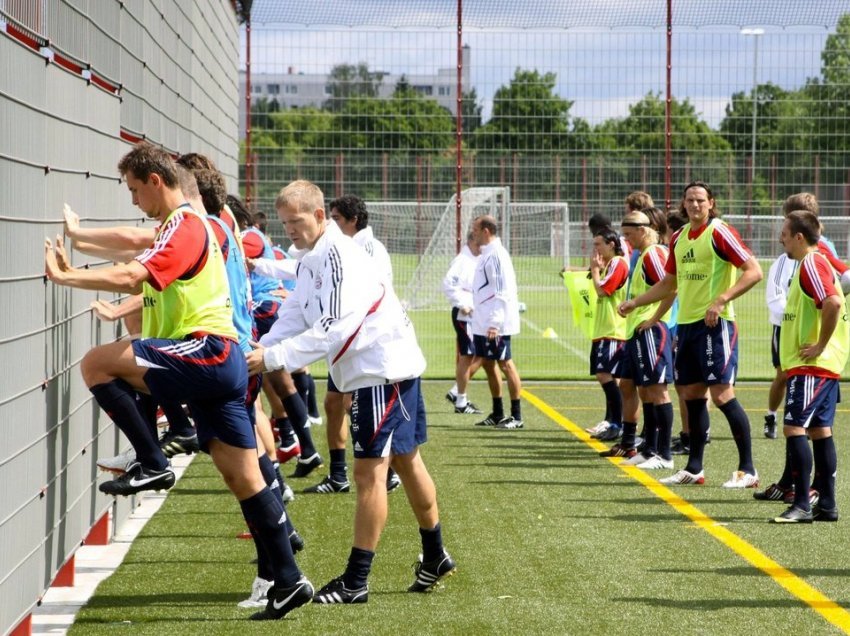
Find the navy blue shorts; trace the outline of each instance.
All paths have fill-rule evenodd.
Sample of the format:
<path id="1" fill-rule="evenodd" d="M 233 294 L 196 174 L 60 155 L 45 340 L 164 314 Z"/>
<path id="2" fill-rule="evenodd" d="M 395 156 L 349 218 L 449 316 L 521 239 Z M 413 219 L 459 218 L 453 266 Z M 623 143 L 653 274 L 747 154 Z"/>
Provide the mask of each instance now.
<path id="1" fill-rule="evenodd" d="M 354 447 L 354 458 L 376 458 L 410 453 L 427 441 L 426 416 L 419 378 L 394 383 L 363 388 L 354 391 L 351 409 L 351 422 L 350 429 Z"/>
<path id="2" fill-rule="evenodd" d="M 511 359 L 511 336 L 498 336 L 491 340 L 485 335 L 474 334 L 473 339 L 475 355 L 489 360 L 506 361 Z"/>
<path id="3" fill-rule="evenodd" d="M 810 375 L 795 375 L 787 378 L 783 425 L 802 427 L 807 429 L 814 427 L 832 427 L 837 405 L 840 401 L 840 391 L 838 379 L 818 377 Z"/>
<path id="4" fill-rule="evenodd" d="M 593 341 L 590 354 L 590 375 L 594 376 L 598 373 L 608 373 L 614 375 L 619 375 L 621 361 L 625 348 L 625 341 L 615 339 L 602 338 Z"/>
<path id="5" fill-rule="evenodd" d="M 471 356 L 475 355 L 475 349 L 471 329 L 471 323 L 467 321 L 458 320 L 459 308 L 456 307 L 452 309 L 452 323 L 456 336 L 457 347 L 458 355 L 463 356 Z"/>
<path id="6" fill-rule="evenodd" d="M 327 379 L 327 391 L 330 392 L 342 393 L 334 383 L 330 374 L 328 374 Z"/>
<path id="7" fill-rule="evenodd" d="M 629 379 L 637 386 L 648 386 L 656 384 L 666 384 L 672 380 L 673 362 L 670 329 L 662 322 L 642 332 L 637 331 L 626 343 L 617 377 Z"/>
<path id="8" fill-rule="evenodd" d="M 779 352 L 779 347 L 781 327 L 776 325 L 772 325 L 771 352 L 771 358 L 773 367 L 777 369 L 781 367 Z"/>
<path id="9" fill-rule="evenodd" d="M 675 369 L 675 383 L 682 385 L 700 383 L 708 385 L 721 384 L 734 384 L 737 372 L 738 345 L 736 323 L 721 318 L 715 326 L 710 328 L 702 321 L 685 324 L 679 324 L 677 337 L 678 345 L 674 363 Z"/>
<path id="10" fill-rule="evenodd" d="M 248 372 L 244 354 L 235 341 L 214 335 L 179 340 L 148 338 L 133 341 L 132 345 L 137 365 L 148 368 L 143 379 L 154 397 L 159 401 L 169 400 L 188 404 L 196 426 L 199 444 L 206 452 L 209 440 L 216 438 L 229 445 L 241 448 L 257 448 L 254 432 L 245 407 L 248 384 Z"/>
<path id="11" fill-rule="evenodd" d="M 266 300 L 253 307 L 253 315 L 256 327 L 258 339 L 269 332 L 271 327 L 277 319 L 277 313 L 281 305 L 280 301 Z"/>

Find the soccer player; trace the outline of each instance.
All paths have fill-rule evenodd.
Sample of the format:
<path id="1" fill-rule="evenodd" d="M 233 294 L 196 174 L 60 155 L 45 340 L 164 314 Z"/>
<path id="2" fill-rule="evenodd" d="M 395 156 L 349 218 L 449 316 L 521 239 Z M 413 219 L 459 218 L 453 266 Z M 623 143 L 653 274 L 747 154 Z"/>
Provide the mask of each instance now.
<path id="1" fill-rule="evenodd" d="M 133 494 L 142 490 L 171 488 L 175 477 L 166 465 L 154 465 L 150 460 L 160 448 L 142 420 L 135 403 L 135 391 L 152 394 L 156 398 L 188 402 L 193 413 L 202 450 L 210 453 L 226 484 L 240 502 L 245 520 L 254 528 L 273 565 L 275 585 L 269 592 L 267 608 L 251 617 L 257 620 L 277 619 L 311 600 L 313 587 L 296 566 L 284 524 L 287 515 L 279 499 L 271 493 L 259 469 L 254 433 L 243 404 L 248 381 L 246 361 L 237 343 L 224 260 L 208 222 L 187 204 L 179 188 L 176 167 L 167 152 L 142 142 L 125 155 L 117 165 L 131 193 L 133 201 L 148 217 L 161 221 L 153 244 L 129 264 L 91 270 L 74 269 L 46 241 L 45 264 L 47 277 L 56 283 L 74 288 L 143 294 L 143 338 L 132 342 L 122 340 L 93 348 L 80 364 L 84 380 L 98 402 L 131 441 L 139 458 L 121 478 L 102 484 L 100 489 L 109 494 Z"/>
<path id="2" fill-rule="evenodd" d="M 284 302 L 277 321 L 256 350 L 247 356 L 252 373 L 275 368 L 299 368 L 325 357 L 334 384 L 343 392 L 352 392 L 351 433 L 354 443 L 354 478 L 357 486 L 353 544 L 345 572 L 316 592 L 314 603 L 365 603 L 368 598 L 368 575 L 387 516 L 386 476 L 391 462 L 401 477 L 401 482 L 419 524 L 423 553 L 415 568 L 415 579 L 408 591 L 425 592 L 455 570 L 455 563 L 443 547 L 435 487 L 418 450 L 427 437 L 424 404 L 420 390 L 420 376 L 426 365 L 412 326 L 392 288 L 374 274 L 374 263 L 361 247 L 326 219 L 322 191 L 309 181 L 294 181 L 282 189 L 275 204 L 290 240 L 301 252 L 296 289 Z"/>
<path id="3" fill-rule="evenodd" d="M 475 424 L 481 426 L 494 426 L 500 429 L 521 429 L 524 425 L 521 413 L 521 379 L 512 358 L 511 347 L 511 337 L 520 332 L 520 327 L 516 277 L 511 258 L 498 235 L 498 226 L 494 216 L 484 215 L 474 219 L 471 226 L 471 234 L 480 251 L 480 256 L 474 273 L 472 290 L 473 296 L 472 329 L 475 354 L 482 359 L 482 365 L 486 373 L 492 400 L 492 410 L 488 417 Z M 496 366 L 504 373 L 507 380 L 511 405 L 511 416 L 504 416 L 501 378 Z"/>
<path id="4" fill-rule="evenodd" d="M 838 521 L 838 512 L 835 500 L 836 453 L 832 435 L 832 426 L 839 397 L 839 381 L 850 352 L 850 329 L 845 298 L 840 289 L 839 277 L 824 256 L 819 253 L 820 224 L 815 214 L 799 209 L 788 214 L 781 233 L 781 241 L 787 255 L 800 263 L 790 283 L 780 333 L 780 361 L 787 378 L 784 423 L 783 427 L 794 486 L 794 501 L 787 510 L 773 520 L 777 523 L 809 523 L 813 521 Z M 813 463 L 820 496 L 817 504 L 812 509 L 809 495 L 810 477 Z M 812 439 L 812 449 L 808 445 L 807 436 Z"/>
<path id="5" fill-rule="evenodd" d="M 676 382 L 686 401 L 690 430 L 690 450 L 687 467 L 660 481 L 667 484 L 704 484 L 703 455 L 709 422 L 705 392 L 707 387 L 713 401 L 727 418 L 739 455 L 737 469 L 723 486 L 729 488 L 755 488 L 758 484 L 758 475 L 753 463 L 749 421 L 743 408 L 736 398 L 733 386 L 737 370 L 737 328 L 731 302 L 762 280 L 762 270 L 734 229 L 719 219 L 714 197 L 707 183 L 696 181 L 684 188 L 684 203 L 690 222 L 672 237 L 665 277 L 646 292 L 622 304 L 620 312 L 626 315 L 636 308 L 665 299 L 676 290 L 680 301 L 678 321 L 678 348 L 674 364 Z M 741 269 L 741 276 L 735 281 L 735 268 Z"/>
<path id="6" fill-rule="evenodd" d="M 456 383 L 445 396 L 454 406 L 455 414 L 482 414 L 481 410 L 468 400 L 466 392 L 470 379 L 481 366 L 483 359 L 475 357 L 471 326 L 471 317 L 473 310 L 473 299 L 472 290 L 474 275 L 480 253 L 480 249 L 469 232 L 466 243 L 451 262 L 442 284 L 443 291 L 452 308 L 451 320 L 456 337 Z"/>

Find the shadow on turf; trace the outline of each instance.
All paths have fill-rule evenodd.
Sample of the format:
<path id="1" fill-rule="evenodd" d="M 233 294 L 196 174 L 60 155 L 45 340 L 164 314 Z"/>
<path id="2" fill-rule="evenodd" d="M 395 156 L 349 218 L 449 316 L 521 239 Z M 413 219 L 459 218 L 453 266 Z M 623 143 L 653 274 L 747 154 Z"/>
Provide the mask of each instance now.
<path id="1" fill-rule="evenodd" d="M 665 599 L 652 597 L 617 597 L 610 600 L 615 602 L 638 603 L 653 607 L 682 610 L 703 611 L 713 611 L 737 608 L 779 608 L 798 609 L 803 605 L 799 600 L 791 599 L 768 599 L 764 600 L 752 599 L 717 599 L 695 598 L 684 600 Z M 835 601 L 840 605 L 845 606 L 845 602 Z"/>
<path id="2" fill-rule="evenodd" d="M 707 568 L 695 569 L 661 568 L 654 570 L 659 573 L 690 574 L 709 573 L 736 577 L 741 576 L 749 576 L 760 577 L 764 575 L 764 571 L 755 568 L 741 567 L 729 567 L 725 568 Z M 788 570 L 801 577 L 814 576 L 845 577 L 850 577 L 850 568 L 841 569 L 837 568 L 788 568 Z M 781 570 L 768 569 L 769 574 L 777 576 L 781 576 L 785 573 Z"/>

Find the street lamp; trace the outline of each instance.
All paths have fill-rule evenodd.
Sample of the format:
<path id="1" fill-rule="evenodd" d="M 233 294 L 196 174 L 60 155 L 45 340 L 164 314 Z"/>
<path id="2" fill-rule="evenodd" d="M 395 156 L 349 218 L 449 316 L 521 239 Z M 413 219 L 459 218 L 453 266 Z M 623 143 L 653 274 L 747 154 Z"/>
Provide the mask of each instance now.
<path id="1" fill-rule="evenodd" d="M 758 105 L 757 92 L 758 50 L 759 38 L 766 32 L 761 28 L 743 28 L 740 32 L 741 35 L 754 37 L 753 79 L 752 100 L 751 151 L 751 187 L 755 188 L 756 164 L 756 146 L 757 124 L 757 109 Z"/>

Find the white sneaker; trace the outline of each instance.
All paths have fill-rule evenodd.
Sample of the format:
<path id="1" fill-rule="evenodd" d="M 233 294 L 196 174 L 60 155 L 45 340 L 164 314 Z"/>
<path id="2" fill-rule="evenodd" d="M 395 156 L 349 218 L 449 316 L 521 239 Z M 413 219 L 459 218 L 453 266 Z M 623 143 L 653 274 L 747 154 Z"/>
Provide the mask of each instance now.
<path id="1" fill-rule="evenodd" d="M 759 483 L 758 473 L 753 474 L 749 474 L 742 471 L 735 471 L 732 475 L 731 479 L 721 485 L 725 488 L 753 488 L 758 487 Z"/>
<path id="2" fill-rule="evenodd" d="M 602 420 L 595 425 L 591 427 L 585 428 L 585 432 L 586 432 L 592 436 L 597 435 L 603 432 L 608 428 L 610 424 L 607 420 Z"/>
<path id="3" fill-rule="evenodd" d="M 689 484 L 695 484 L 699 485 L 704 484 L 705 480 L 703 470 L 696 474 L 691 473 L 685 470 L 680 470 L 670 476 L 662 479 L 659 482 L 666 485 Z"/>
<path id="4" fill-rule="evenodd" d="M 295 499 L 295 495 L 293 490 L 289 484 L 285 484 L 281 494 L 282 494 L 282 498 L 284 502 L 290 502 Z"/>
<path id="5" fill-rule="evenodd" d="M 248 599 L 242 601 L 237 604 L 239 608 L 262 608 L 266 607 L 268 600 L 267 596 L 269 589 L 273 586 L 273 581 L 268 581 L 258 577 L 253 581 L 251 594 Z"/>
<path id="6" fill-rule="evenodd" d="M 102 470 L 114 473 L 118 475 L 123 475 L 126 471 L 136 460 L 136 451 L 131 447 L 126 451 L 116 456 L 97 460 L 96 465 Z"/>
<path id="7" fill-rule="evenodd" d="M 637 452 L 634 456 L 623 461 L 621 465 L 635 466 L 639 466 L 646 462 L 651 458 L 641 452 Z"/>
<path id="8" fill-rule="evenodd" d="M 649 470 L 657 470 L 664 469 L 668 470 L 674 468 L 674 463 L 672 459 L 668 460 L 655 453 L 654 455 L 649 458 L 645 461 L 637 465 L 638 468 Z"/>
<path id="9" fill-rule="evenodd" d="M 319 426 L 323 424 L 323 418 L 320 416 L 313 417 L 308 415 L 307 421 L 310 426 Z"/>

